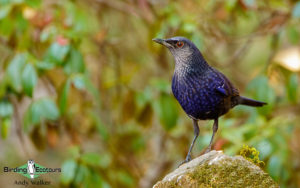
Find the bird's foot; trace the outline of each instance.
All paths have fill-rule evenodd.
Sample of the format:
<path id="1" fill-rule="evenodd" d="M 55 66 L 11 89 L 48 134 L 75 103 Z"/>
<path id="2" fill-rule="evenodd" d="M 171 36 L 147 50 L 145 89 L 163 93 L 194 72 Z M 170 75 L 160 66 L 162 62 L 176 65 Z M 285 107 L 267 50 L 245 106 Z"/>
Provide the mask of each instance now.
<path id="1" fill-rule="evenodd" d="M 209 147 L 206 149 L 204 154 L 209 153 L 211 150 L 211 146 L 207 146 Z"/>
<path id="2" fill-rule="evenodd" d="M 179 167 L 184 164 L 190 161 L 191 161 L 191 156 L 189 155 L 187 155 L 185 160 L 180 163 L 178 167 Z"/>

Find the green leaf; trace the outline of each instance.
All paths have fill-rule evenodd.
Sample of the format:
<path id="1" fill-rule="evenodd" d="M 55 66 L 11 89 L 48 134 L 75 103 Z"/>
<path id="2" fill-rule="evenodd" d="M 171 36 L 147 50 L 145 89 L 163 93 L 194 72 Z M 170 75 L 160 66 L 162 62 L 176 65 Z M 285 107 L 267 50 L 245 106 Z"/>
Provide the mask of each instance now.
<path id="1" fill-rule="evenodd" d="M 34 101 L 36 102 L 33 102 L 31 106 L 29 108 L 31 116 L 31 123 L 35 125 L 41 122 L 42 114 L 41 107 L 40 109 L 39 101 Z"/>
<path id="2" fill-rule="evenodd" d="M 292 11 L 292 17 L 295 18 L 300 18 L 300 2 L 297 2 L 294 7 Z"/>
<path id="3" fill-rule="evenodd" d="M 47 98 L 43 98 L 33 102 L 29 107 L 25 113 L 24 118 L 24 130 L 27 131 L 29 130 L 30 126 L 34 126 L 40 123 L 41 123 L 42 120 L 56 120 L 59 118 L 59 114 L 60 115 L 55 103 L 51 99 Z"/>
<path id="4" fill-rule="evenodd" d="M 81 54 L 79 51 L 73 48 L 71 49 L 70 55 L 64 67 L 64 71 L 68 74 L 75 73 L 83 73 L 85 69 L 85 67 L 82 55 Z"/>
<path id="5" fill-rule="evenodd" d="M 5 78 L 9 86 L 11 86 L 15 91 L 20 92 L 22 88 L 22 81 L 21 77 L 23 69 L 25 64 L 26 58 L 25 54 L 17 54 L 10 63 L 7 68 Z"/>
<path id="6" fill-rule="evenodd" d="M 123 184 L 129 187 L 133 187 L 134 183 L 134 181 L 132 177 L 131 178 L 130 174 L 125 171 L 121 170 L 123 171 L 119 171 L 115 174 L 118 180 Z"/>
<path id="7" fill-rule="evenodd" d="M 272 178 L 276 181 L 279 179 L 282 167 L 282 165 L 281 161 L 278 156 L 274 155 L 269 159 L 268 165 L 267 163 L 267 168 L 268 172 Z"/>
<path id="8" fill-rule="evenodd" d="M 75 76 L 74 76 L 72 80 L 73 80 L 73 83 L 76 88 L 82 90 L 86 88 L 86 77 L 85 79 L 84 75 L 78 74 Z"/>
<path id="9" fill-rule="evenodd" d="M 57 107 L 53 100 L 46 98 L 39 100 L 39 107 L 42 112 L 42 117 L 49 120 L 57 120 L 59 118 L 59 114 L 60 115 Z"/>
<path id="10" fill-rule="evenodd" d="M 37 83 L 37 81 L 38 77 L 35 68 L 31 65 L 33 64 L 27 64 L 24 69 L 22 75 L 22 83 L 25 94 L 26 94 L 31 97 L 32 97 L 33 92 L 34 88 Z"/>
<path id="11" fill-rule="evenodd" d="M 67 106 L 67 101 L 70 88 L 71 82 L 71 81 L 69 78 L 65 83 L 62 90 L 59 100 L 59 107 L 61 114 L 65 114 Z"/>
<path id="12" fill-rule="evenodd" d="M 39 61 L 36 65 L 37 68 L 43 70 L 50 70 L 54 68 L 56 66 L 54 64 L 46 61 L 41 61 L 40 63 Z"/>
<path id="13" fill-rule="evenodd" d="M 84 75 L 80 74 L 76 74 L 73 76 L 65 82 L 59 101 L 60 112 L 63 114 L 64 114 L 67 106 L 67 100 L 71 84 L 72 83 L 74 84 L 75 88 L 82 90 L 86 89 L 90 92 L 96 97 L 99 98 L 99 96 L 98 92 L 93 86 L 89 79 Z"/>
<path id="14" fill-rule="evenodd" d="M 4 118 L 9 117 L 11 117 L 13 114 L 13 105 L 8 101 L 0 101 L 0 117 Z"/>
<path id="15" fill-rule="evenodd" d="M 10 118 L 6 118 L 2 120 L 1 131 L 1 137 L 4 139 L 6 139 L 9 134 L 11 125 L 11 120 Z"/>
<path id="16" fill-rule="evenodd" d="M 299 83 L 297 74 L 293 73 L 295 74 L 292 74 L 289 78 L 289 80 L 287 86 L 287 92 L 289 101 L 295 104 L 298 102 L 298 94 L 299 90 L 298 92 Z"/>
<path id="17" fill-rule="evenodd" d="M 59 65 L 63 63 L 66 57 L 69 52 L 70 48 L 70 45 L 60 45 L 59 43 L 55 42 L 49 47 L 49 48 L 46 55 L 45 59 L 46 63 L 48 61 L 57 65 Z"/>
<path id="18" fill-rule="evenodd" d="M 271 154 L 273 151 L 273 147 L 271 142 L 269 142 L 271 141 L 267 139 L 263 139 L 263 140 L 259 142 L 256 148 L 260 151 L 260 158 L 263 160 L 267 159 Z"/>
<path id="19" fill-rule="evenodd" d="M 62 170 L 61 179 L 62 184 L 67 185 L 68 185 L 73 181 L 76 174 L 75 175 L 76 171 L 77 165 L 76 161 L 75 161 L 71 159 L 70 159 L 66 161 L 65 161 L 62 166 Z"/>
<path id="20" fill-rule="evenodd" d="M 88 176 L 88 181 L 85 181 L 84 183 L 85 187 L 89 188 L 90 187 L 99 187 L 103 188 L 107 186 L 106 185 L 102 177 L 97 173 L 93 170 L 92 169 L 89 178 Z"/>
<path id="21" fill-rule="evenodd" d="M 84 165 L 79 164 L 76 171 L 77 171 L 76 175 L 74 179 L 74 183 L 77 185 L 81 185 L 82 183 L 86 182 L 87 177 L 89 177 L 91 175 L 88 167 Z"/>
<path id="22" fill-rule="evenodd" d="M 32 105 L 28 108 L 27 109 L 24 114 L 23 121 L 23 129 L 26 131 L 28 131 L 31 125 L 35 125 L 33 122 L 32 117 L 33 119 L 32 115 L 33 117 L 32 110 Z"/>
<path id="23" fill-rule="evenodd" d="M 92 82 L 89 78 L 88 75 L 84 74 L 86 75 L 83 75 L 83 77 L 79 79 L 83 79 L 84 81 L 85 86 L 87 91 L 94 97 L 95 103 L 96 105 L 100 106 L 101 103 L 99 91 L 96 89 Z M 80 86 L 78 85 L 78 83 L 76 87 Z"/>
<path id="24" fill-rule="evenodd" d="M 174 99 L 173 99 L 168 95 L 163 93 L 160 97 L 158 101 L 154 104 L 154 108 L 155 110 L 158 114 L 160 120 L 163 126 L 166 130 L 169 130 L 175 127 L 177 122 L 178 117 L 178 113 L 176 104 Z"/>
<path id="25" fill-rule="evenodd" d="M 95 153 L 86 153 L 82 155 L 81 160 L 87 164 L 93 166 L 98 166 L 103 168 L 107 168 L 111 162 L 111 158 L 110 155 L 106 154 L 100 154 L 102 155 Z"/>

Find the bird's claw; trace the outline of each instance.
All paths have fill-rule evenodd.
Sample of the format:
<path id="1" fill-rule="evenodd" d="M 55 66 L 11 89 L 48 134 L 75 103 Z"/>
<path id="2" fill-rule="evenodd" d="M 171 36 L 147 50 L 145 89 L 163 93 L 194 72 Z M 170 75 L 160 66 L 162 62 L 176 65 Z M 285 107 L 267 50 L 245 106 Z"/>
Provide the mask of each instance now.
<path id="1" fill-rule="evenodd" d="M 211 146 L 207 146 L 209 147 L 206 149 L 204 154 L 209 153 L 211 150 Z"/>
<path id="2" fill-rule="evenodd" d="M 178 167 L 190 161 L 191 161 L 191 156 L 189 155 L 187 155 L 186 159 L 180 163 Z"/>

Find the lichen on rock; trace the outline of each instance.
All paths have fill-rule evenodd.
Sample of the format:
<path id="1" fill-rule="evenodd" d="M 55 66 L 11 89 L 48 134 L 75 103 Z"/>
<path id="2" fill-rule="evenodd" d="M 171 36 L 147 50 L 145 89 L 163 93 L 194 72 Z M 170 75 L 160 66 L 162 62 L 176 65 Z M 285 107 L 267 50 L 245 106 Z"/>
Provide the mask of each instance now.
<path id="1" fill-rule="evenodd" d="M 164 179 L 156 183 L 153 188 L 169 188 L 185 187 L 189 188 L 200 187 L 269 187 L 279 187 L 277 183 L 266 173 L 257 166 L 240 156 L 231 157 L 226 155 L 221 151 L 213 151 L 194 159 L 188 163 L 184 164 L 169 174 L 164 177 Z"/>
<path id="2" fill-rule="evenodd" d="M 259 151 L 254 148 L 255 147 L 250 147 L 246 145 L 243 145 L 243 147 L 240 151 L 240 155 L 249 161 L 252 162 L 258 166 L 262 168 L 263 167 L 265 166 L 265 163 L 259 159 Z"/>

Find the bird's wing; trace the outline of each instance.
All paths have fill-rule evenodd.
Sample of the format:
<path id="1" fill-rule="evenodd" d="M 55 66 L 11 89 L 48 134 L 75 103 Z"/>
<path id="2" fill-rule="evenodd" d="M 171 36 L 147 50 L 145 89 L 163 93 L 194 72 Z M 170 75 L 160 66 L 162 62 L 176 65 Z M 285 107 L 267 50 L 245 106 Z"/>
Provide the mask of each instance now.
<path id="1" fill-rule="evenodd" d="M 217 84 L 215 89 L 217 93 L 218 93 L 226 97 L 231 96 L 239 96 L 239 92 L 233 85 L 226 76 L 221 73 L 222 72 L 216 71 L 217 77 L 219 78 L 219 82 L 216 82 L 219 84 Z"/>
<path id="2" fill-rule="evenodd" d="M 215 89 L 217 90 L 216 91 L 225 96 L 228 96 L 228 93 L 225 88 L 219 87 Z"/>

